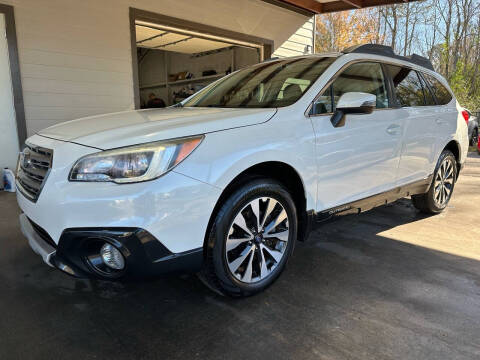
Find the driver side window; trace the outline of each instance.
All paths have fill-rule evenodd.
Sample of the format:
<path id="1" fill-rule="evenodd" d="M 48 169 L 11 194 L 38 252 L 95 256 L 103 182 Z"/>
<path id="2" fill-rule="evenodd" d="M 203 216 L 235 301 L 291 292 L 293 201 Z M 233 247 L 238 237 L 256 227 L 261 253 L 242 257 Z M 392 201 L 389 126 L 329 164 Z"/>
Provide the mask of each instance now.
<path id="1" fill-rule="evenodd" d="M 376 108 L 387 108 L 389 105 L 388 100 L 388 96 L 382 69 L 380 63 L 366 62 L 354 64 L 350 66 L 337 77 L 334 81 L 315 102 L 313 112 L 315 114 L 331 113 L 335 111 L 337 102 L 343 94 L 350 92 L 360 92 L 372 94 L 376 96 Z"/>

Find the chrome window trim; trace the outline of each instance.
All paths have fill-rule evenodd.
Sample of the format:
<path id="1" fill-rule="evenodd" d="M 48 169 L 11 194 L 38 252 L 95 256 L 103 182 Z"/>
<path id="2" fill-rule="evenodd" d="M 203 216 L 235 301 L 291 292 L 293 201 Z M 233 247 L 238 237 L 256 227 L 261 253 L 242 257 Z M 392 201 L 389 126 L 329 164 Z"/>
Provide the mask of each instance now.
<path id="1" fill-rule="evenodd" d="M 386 108 L 376 108 L 372 111 L 374 112 L 379 111 L 391 110 L 395 110 L 402 109 L 399 107 L 388 107 Z M 311 117 L 328 116 L 333 116 L 334 113 L 332 112 L 328 112 L 330 113 L 314 114 L 310 115 L 307 117 Z M 349 114 L 352 115 L 363 115 L 361 114 Z M 368 115 L 370 114 L 365 114 Z"/>

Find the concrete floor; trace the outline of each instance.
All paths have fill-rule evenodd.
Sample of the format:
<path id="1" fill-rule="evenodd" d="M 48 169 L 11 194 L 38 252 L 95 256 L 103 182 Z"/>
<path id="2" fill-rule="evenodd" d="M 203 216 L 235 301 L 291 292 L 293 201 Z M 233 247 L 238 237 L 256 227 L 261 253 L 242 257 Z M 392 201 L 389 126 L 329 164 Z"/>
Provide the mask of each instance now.
<path id="1" fill-rule="evenodd" d="M 18 209 L 12 194 L 0 193 L 0 359 L 110 359 L 193 359 L 479 359 L 480 354 L 480 229 L 477 224 L 480 216 L 480 158 L 471 153 L 468 164 L 457 185 L 449 209 L 441 215 L 430 217 L 418 215 L 407 199 L 354 217 L 347 217 L 316 230 L 307 243 L 298 245 L 288 267 L 276 284 L 260 295 L 242 300 L 223 298 L 207 290 L 195 276 L 169 277 L 150 282 L 128 284 L 75 280 L 49 268 L 31 251 L 20 233 L 17 222 Z"/>

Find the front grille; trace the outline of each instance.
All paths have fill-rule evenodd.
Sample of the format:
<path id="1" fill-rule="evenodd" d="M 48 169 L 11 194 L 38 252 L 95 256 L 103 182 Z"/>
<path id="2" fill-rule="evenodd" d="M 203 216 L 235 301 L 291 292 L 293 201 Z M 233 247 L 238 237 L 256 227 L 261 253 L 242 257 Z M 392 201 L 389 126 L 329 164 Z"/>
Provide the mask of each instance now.
<path id="1" fill-rule="evenodd" d="M 16 180 L 17 186 L 21 193 L 34 202 L 36 202 L 42 189 L 52 165 L 53 150 L 27 144 L 23 152 L 20 154 L 18 162 Z"/>

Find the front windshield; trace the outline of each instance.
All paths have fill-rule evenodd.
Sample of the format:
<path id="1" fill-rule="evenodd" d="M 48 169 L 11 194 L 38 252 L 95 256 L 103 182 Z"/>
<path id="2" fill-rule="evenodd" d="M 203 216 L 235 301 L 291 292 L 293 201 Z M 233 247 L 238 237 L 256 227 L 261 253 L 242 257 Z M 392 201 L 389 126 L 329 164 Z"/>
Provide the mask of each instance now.
<path id="1" fill-rule="evenodd" d="M 182 105 L 188 107 L 217 107 L 240 108 L 270 108 L 287 106 L 296 102 L 328 67 L 335 61 L 335 57 L 309 57 L 307 58 L 295 58 L 263 63 L 243 69 L 220 80 L 216 83 L 201 90 Z"/>

